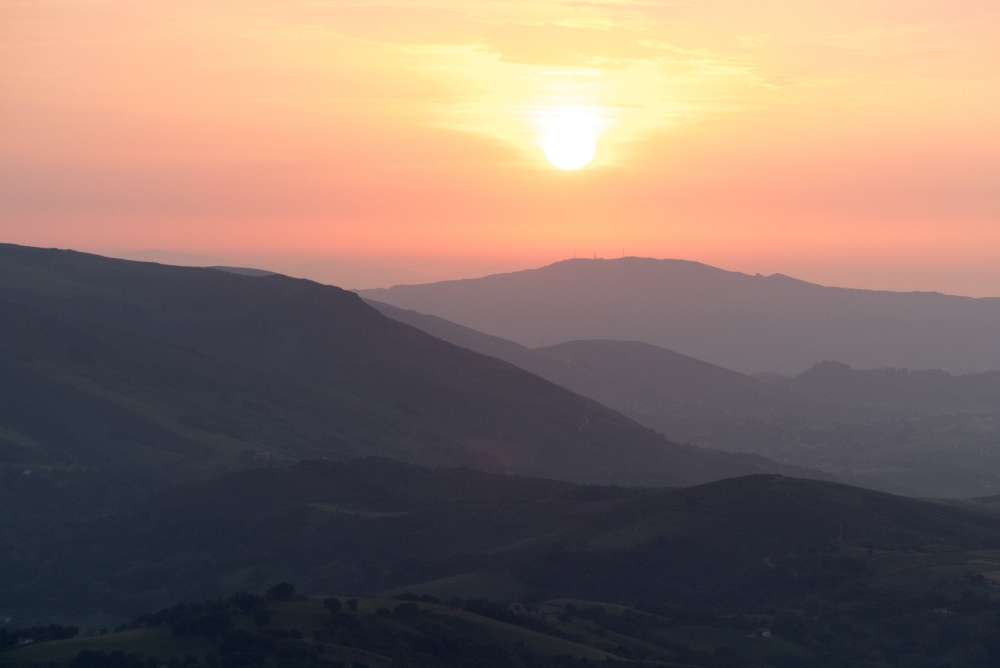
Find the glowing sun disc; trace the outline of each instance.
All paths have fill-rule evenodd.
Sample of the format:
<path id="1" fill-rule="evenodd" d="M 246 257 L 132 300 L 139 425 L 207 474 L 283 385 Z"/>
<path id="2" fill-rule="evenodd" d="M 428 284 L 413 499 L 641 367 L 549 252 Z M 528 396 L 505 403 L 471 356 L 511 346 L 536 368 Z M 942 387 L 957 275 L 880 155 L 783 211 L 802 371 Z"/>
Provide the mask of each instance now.
<path id="1" fill-rule="evenodd" d="M 577 170 L 589 164 L 596 155 L 596 139 L 586 128 L 570 127 L 554 127 L 543 137 L 542 146 L 546 158 L 555 166 L 564 170 Z"/>

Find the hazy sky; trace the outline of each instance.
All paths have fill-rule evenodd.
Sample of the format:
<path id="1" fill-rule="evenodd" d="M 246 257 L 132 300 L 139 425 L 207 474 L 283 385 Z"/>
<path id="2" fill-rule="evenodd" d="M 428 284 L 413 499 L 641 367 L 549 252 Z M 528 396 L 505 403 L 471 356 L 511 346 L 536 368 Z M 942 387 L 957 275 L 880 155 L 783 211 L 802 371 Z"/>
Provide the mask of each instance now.
<path id="1" fill-rule="evenodd" d="M 0 0 L 0 241 L 110 252 L 156 249 L 230 257 L 332 258 L 448 276 L 538 265 L 573 255 L 676 257 L 752 272 L 781 272 L 830 284 L 1000 295 L 1000 7 L 998 0 L 681 0 L 583 2 L 408 0 L 393 2 Z M 552 128 L 570 121 L 597 139 L 596 159 L 578 172 L 558 170 L 545 159 L 541 141 Z"/>

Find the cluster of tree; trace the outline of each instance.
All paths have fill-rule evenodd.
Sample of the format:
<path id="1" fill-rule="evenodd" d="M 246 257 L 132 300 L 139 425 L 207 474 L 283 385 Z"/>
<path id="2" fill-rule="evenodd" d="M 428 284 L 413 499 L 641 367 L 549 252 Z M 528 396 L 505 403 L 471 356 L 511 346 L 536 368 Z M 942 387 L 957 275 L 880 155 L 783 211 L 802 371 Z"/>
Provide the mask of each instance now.
<path id="1" fill-rule="evenodd" d="M 563 604 L 558 624 L 530 596 L 514 607 L 483 599 L 447 599 L 403 594 L 396 604 L 365 613 L 356 599 L 327 598 L 323 601 L 330 618 L 309 638 L 299 630 L 272 628 L 270 613 L 271 603 L 300 599 L 292 585 L 282 582 L 262 596 L 244 593 L 204 603 L 180 605 L 136 618 L 128 627 L 167 626 L 175 635 L 201 637 L 210 641 L 211 650 L 199 657 L 173 658 L 165 662 L 133 654 L 83 651 L 71 668 L 158 668 L 165 663 L 172 668 L 263 668 L 367 668 L 360 664 L 344 665 L 344 648 L 391 660 L 398 668 L 537 668 L 588 663 L 568 656 L 540 656 L 523 646 L 499 645 L 483 626 L 459 615 L 446 614 L 420 603 L 444 605 L 557 637 L 597 646 L 633 663 L 665 661 L 706 668 L 919 668 L 944 665 L 968 668 L 986 668 L 1000 664 L 1000 600 L 968 589 L 958 597 L 935 593 L 917 596 L 870 587 L 854 582 L 823 597 L 808 596 L 756 614 L 731 614 L 674 603 L 648 603 L 625 609 L 616 606 Z M 687 633 L 708 627 L 727 629 L 730 638 L 758 637 L 753 643 L 730 641 L 709 652 L 678 641 Z M 68 637 L 76 630 L 51 627 L 50 635 Z M 236 615 L 249 616 L 255 625 L 233 624 Z M 760 638 L 766 628 L 773 638 Z"/>
<path id="2" fill-rule="evenodd" d="M 298 599 L 293 586 L 283 583 L 274 587 L 263 597 L 244 593 L 200 604 L 184 604 L 138 617 L 122 629 L 167 625 L 175 635 L 212 638 L 214 647 L 202 658 L 191 656 L 163 661 L 157 658 L 121 652 L 81 651 L 70 668 L 158 668 L 165 664 L 173 668 L 259 668 L 266 665 L 284 668 L 370 668 L 366 663 L 336 660 L 330 646 L 346 647 L 390 658 L 399 668 L 501 668 L 587 665 L 569 656 L 540 657 L 521 647 L 512 649 L 498 645 L 476 625 L 465 620 L 428 614 L 412 601 L 404 601 L 391 608 L 380 608 L 373 614 L 360 614 L 357 599 L 326 598 L 324 603 L 331 617 L 311 639 L 304 638 L 300 630 L 270 628 L 269 623 L 256 623 L 254 630 L 234 627 L 234 615 L 249 615 L 257 622 L 270 603 Z M 459 608 L 501 619 L 510 619 L 513 613 L 505 606 L 486 600 L 463 601 L 456 599 L 449 602 Z M 555 632 L 554 627 L 536 619 L 533 626 Z"/>
<path id="3" fill-rule="evenodd" d="M 12 648 L 25 643 L 35 643 L 72 638 L 78 635 L 78 628 L 74 626 L 62 626 L 54 625 L 17 629 L 0 628 L 0 651 Z"/>
<path id="4" fill-rule="evenodd" d="M 271 613 L 268 607 L 270 603 L 305 599 L 296 593 L 294 585 L 281 583 L 269 589 L 263 597 L 243 592 L 224 598 L 202 603 L 184 603 L 158 612 L 141 615 L 117 630 L 137 629 L 152 626 L 168 626 L 173 634 L 180 636 L 199 636 L 213 639 L 215 647 L 202 658 L 190 654 L 182 660 L 176 658 L 166 661 L 137 654 L 83 650 L 71 664 L 71 668 L 159 668 L 165 664 L 173 668 L 208 665 L 213 668 L 257 668 L 266 664 L 286 668 L 346 668 L 343 662 L 322 659 L 323 648 L 321 644 L 304 640 L 299 629 L 270 629 Z M 234 615 L 250 615 L 255 627 L 254 632 L 234 627 Z M 353 668 L 369 668 L 360 665 Z"/>
<path id="5" fill-rule="evenodd" d="M 233 627 L 232 615 L 237 614 L 250 614 L 257 627 L 266 627 L 270 624 L 271 612 L 268 608 L 268 603 L 306 599 L 297 593 L 293 584 L 282 582 L 269 589 L 263 597 L 241 591 L 229 597 L 203 603 L 184 603 L 153 613 L 144 614 L 137 617 L 130 623 L 121 626 L 116 631 L 163 625 L 169 626 L 174 634 L 185 636 L 215 636 L 222 635 Z"/>

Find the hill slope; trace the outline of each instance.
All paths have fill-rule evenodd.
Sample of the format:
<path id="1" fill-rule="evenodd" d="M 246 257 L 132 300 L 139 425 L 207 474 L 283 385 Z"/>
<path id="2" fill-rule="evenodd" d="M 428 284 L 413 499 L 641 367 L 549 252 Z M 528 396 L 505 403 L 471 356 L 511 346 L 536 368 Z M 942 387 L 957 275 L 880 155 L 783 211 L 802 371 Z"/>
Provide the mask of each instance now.
<path id="1" fill-rule="evenodd" d="M 724 413 L 801 412 L 806 406 L 789 392 L 742 374 L 659 347 L 634 341 L 578 340 L 552 346 L 531 348 L 450 322 L 442 318 L 396 307 L 372 300 L 365 301 L 389 317 L 411 325 L 451 343 L 504 360 L 652 426 L 642 415 L 655 420 L 678 414 L 708 416 Z"/>
<path id="2" fill-rule="evenodd" d="M 899 293 L 822 287 L 780 275 L 752 276 L 686 261 L 626 258 L 611 260 L 567 260 L 538 269 L 465 280 L 360 291 L 364 297 L 438 316 L 480 331 L 534 347 L 582 339 L 635 340 L 668 348 L 724 367 L 750 373 L 764 371 L 797 374 L 820 360 L 834 360 L 860 367 L 940 368 L 959 373 L 1000 370 L 1000 349 L 993 344 L 1000 334 L 1000 299 L 975 299 L 931 293 Z"/>
<path id="3" fill-rule="evenodd" d="M 9 462 L 55 465 L 94 465 L 107 461 L 144 461 L 150 448 L 158 451 L 153 460 L 202 460 L 211 465 L 248 466 L 255 458 L 350 457 L 375 453 L 424 464 L 455 465 L 581 481 L 681 486 L 750 472 L 791 470 L 753 456 L 738 456 L 679 446 L 609 409 L 508 364 L 457 347 L 377 313 L 352 292 L 277 275 L 244 276 L 211 269 L 177 267 L 113 260 L 85 254 L 0 245 L 0 305 L 4 310 L 0 358 L 8 369 L 0 396 L 8 403 L 0 419 L 0 448 Z"/>
<path id="4" fill-rule="evenodd" d="M 829 472 L 843 481 L 905 495 L 964 498 L 1000 492 L 1000 451 L 995 447 L 1000 433 L 1000 374 L 995 372 L 955 376 L 946 372 L 891 369 L 857 370 L 836 362 L 823 362 L 794 377 L 766 373 L 754 378 L 648 344 L 624 341 L 576 341 L 540 348 L 530 348 L 431 316 L 370 300 L 370 304 L 392 318 L 405 322 L 452 343 L 503 359 L 612 408 L 678 441 L 730 451 L 756 453 L 777 461 Z"/>
<path id="5" fill-rule="evenodd" d="M 941 554 L 1000 548 L 1000 517 L 831 483 L 771 476 L 741 477 L 681 490 L 629 490 L 513 477 L 460 469 L 426 469 L 379 458 L 342 463 L 304 461 L 291 468 L 249 470 L 169 489 L 126 512 L 104 518 L 77 522 L 0 552 L 0 607 L 23 616 L 42 613 L 85 616 L 101 612 L 126 616 L 175 601 L 221 594 L 286 579 L 309 591 L 361 594 L 451 580 L 452 590 L 469 597 L 502 578 L 514 592 L 545 589 L 554 594 L 621 602 L 673 600 L 730 606 L 758 606 L 803 592 L 815 596 L 864 571 L 859 559 L 879 553 L 886 569 L 911 551 Z M 997 570 L 993 556 L 981 555 L 981 570 Z M 953 557 L 926 557 L 941 567 Z"/>

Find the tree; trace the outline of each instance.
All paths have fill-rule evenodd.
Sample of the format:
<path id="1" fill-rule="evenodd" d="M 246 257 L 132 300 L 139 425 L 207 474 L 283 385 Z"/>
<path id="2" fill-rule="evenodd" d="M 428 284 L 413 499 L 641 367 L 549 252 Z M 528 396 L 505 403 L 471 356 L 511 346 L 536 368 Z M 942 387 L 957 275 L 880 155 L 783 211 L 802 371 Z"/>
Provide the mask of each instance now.
<path id="1" fill-rule="evenodd" d="M 294 585 L 286 582 L 282 582 L 268 589 L 265 596 L 268 600 L 275 601 L 288 601 L 295 600 L 295 594 L 296 590 Z"/>

